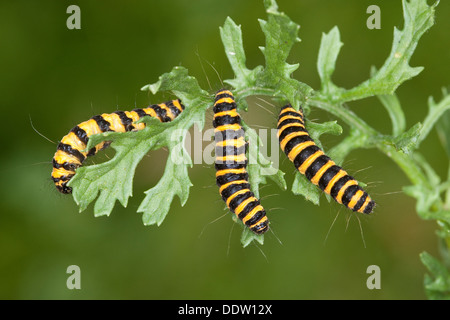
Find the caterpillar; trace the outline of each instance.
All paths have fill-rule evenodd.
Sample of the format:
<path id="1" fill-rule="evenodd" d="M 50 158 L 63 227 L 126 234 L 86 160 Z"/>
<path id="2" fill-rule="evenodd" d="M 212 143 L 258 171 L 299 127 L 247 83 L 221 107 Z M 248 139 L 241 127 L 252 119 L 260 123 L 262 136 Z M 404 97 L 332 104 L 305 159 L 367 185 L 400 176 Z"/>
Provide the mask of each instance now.
<path id="1" fill-rule="evenodd" d="M 90 136 L 104 132 L 111 131 L 117 132 L 136 131 L 144 129 L 146 125 L 145 123 L 132 124 L 136 121 L 145 116 L 150 116 L 158 119 L 162 122 L 169 122 L 176 118 L 185 108 L 179 99 L 151 106 L 142 109 L 138 108 L 131 111 L 117 111 L 110 114 L 103 114 L 94 116 L 90 119 L 79 124 L 70 130 L 68 134 L 62 138 L 57 147 L 57 150 L 52 160 L 53 168 L 51 175 L 53 181 L 58 191 L 65 194 L 71 194 L 72 188 L 66 185 L 75 174 L 77 169 L 81 166 L 86 157 L 94 155 L 100 150 L 109 146 L 110 142 L 103 142 L 99 144 L 87 151 L 83 151 L 86 147 Z"/>
<path id="2" fill-rule="evenodd" d="M 216 182 L 219 188 L 219 193 L 229 209 L 252 231 L 256 234 L 262 234 L 268 230 L 269 226 L 269 222 L 264 209 L 251 190 L 246 169 L 248 161 L 245 154 L 247 146 L 244 136 L 244 131 L 241 125 L 241 120 L 240 116 L 236 110 L 236 105 L 233 94 L 229 91 L 224 89 L 217 92 L 215 96 L 213 125 L 215 134 L 215 158 Z"/>
<path id="3" fill-rule="evenodd" d="M 278 120 L 277 133 L 281 148 L 293 163 L 297 170 L 313 183 L 339 203 L 356 212 L 368 214 L 372 212 L 375 206 L 375 202 L 370 197 L 358 184 L 358 182 L 332 160 L 318 147 L 310 136 L 305 126 L 303 110 L 296 111 L 289 103 L 281 109 Z"/>

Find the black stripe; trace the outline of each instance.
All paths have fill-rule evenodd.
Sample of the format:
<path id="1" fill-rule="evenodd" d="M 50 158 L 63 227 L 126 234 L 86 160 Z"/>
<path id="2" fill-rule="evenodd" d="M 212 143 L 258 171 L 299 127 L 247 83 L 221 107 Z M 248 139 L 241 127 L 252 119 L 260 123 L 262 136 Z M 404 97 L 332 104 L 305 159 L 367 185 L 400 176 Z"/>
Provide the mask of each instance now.
<path id="1" fill-rule="evenodd" d="M 247 220 L 245 224 L 248 226 L 251 226 L 256 223 L 263 218 L 266 214 L 265 210 L 263 209 L 262 209 L 258 211 L 248 220 Z"/>
<path id="2" fill-rule="evenodd" d="M 333 165 L 325 171 L 325 172 L 320 179 L 318 185 L 321 190 L 325 190 L 329 183 L 332 179 L 341 169 L 339 166 L 335 165 Z"/>
<path id="3" fill-rule="evenodd" d="M 242 202 L 251 197 L 255 195 L 249 190 L 248 191 L 242 194 L 240 194 L 236 196 L 230 201 L 229 206 L 230 210 L 234 213 L 236 209 Z"/>
<path id="4" fill-rule="evenodd" d="M 65 175 L 58 178 L 55 178 L 52 176 L 53 183 L 54 182 L 56 183 L 60 181 L 64 181 L 68 182 L 75 174 L 67 174 L 69 175 Z"/>
<path id="5" fill-rule="evenodd" d="M 300 113 L 293 111 L 285 111 L 287 112 L 280 113 L 278 120 L 278 121 L 282 118 L 289 115 L 299 118 L 299 120 L 304 121 L 304 119 Z"/>
<path id="6" fill-rule="evenodd" d="M 284 151 L 288 156 L 294 147 L 298 145 L 306 142 L 313 141 L 311 137 L 308 135 L 304 135 L 300 136 L 296 136 L 290 139 L 285 145 Z"/>
<path id="7" fill-rule="evenodd" d="M 305 172 L 305 175 L 308 180 L 311 180 L 322 167 L 329 162 L 330 158 L 329 157 L 325 155 L 321 155 L 315 160 L 313 162 L 307 169 Z"/>
<path id="8" fill-rule="evenodd" d="M 363 212 L 366 214 L 370 214 L 373 210 L 374 206 L 375 208 L 375 203 L 372 199 L 371 202 L 370 200 Z"/>
<path id="9" fill-rule="evenodd" d="M 131 110 L 135 112 L 138 114 L 139 118 L 141 118 L 145 116 L 149 116 L 143 109 L 139 108 Z"/>
<path id="10" fill-rule="evenodd" d="M 342 187 L 349 181 L 354 179 L 351 177 L 352 176 L 346 175 L 342 177 L 337 181 L 335 183 L 332 187 L 330 191 L 330 195 L 334 198 L 336 199 L 337 196 Z"/>
<path id="11" fill-rule="evenodd" d="M 233 181 L 242 180 L 248 180 L 248 173 L 246 172 L 244 173 L 227 173 L 223 175 L 216 177 L 216 183 L 219 187 L 225 184 Z"/>
<path id="12" fill-rule="evenodd" d="M 279 123 L 277 128 L 279 129 L 288 124 L 293 123 L 298 123 L 304 125 L 304 122 L 298 119 L 294 119 L 291 118 L 287 119 L 286 119 Z"/>
<path id="13" fill-rule="evenodd" d="M 72 131 L 80 141 L 87 145 L 89 138 L 86 133 L 85 130 L 81 129 L 79 126 L 75 126 L 75 127 L 71 129 L 71 133 Z"/>
<path id="14" fill-rule="evenodd" d="M 255 200 L 248 203 L 238 215 L 238 218 L 242 221 L 254 208 L 260 204 L 260 202 L 255 198 L 254 198 Z"/>
<path id="15" fill-rule="evenodd" d="M 221 196 L 222 194 L 222 199 L 225 201 L 233 194 L 241 190 L 246 189 L 250 190 L 250 185 L 247 181 L 246 183 L 234 183 L 229 186 L 223 190 L 222 191 Z"/>
<path id="16" fill-rule="evenodd" d="M 229 115 L 223 115 L 225 116 L 214 117 L 213 124 L 214 128 L 224 125 L 241 124 L 241 120 L 240 116 L 237 116 L 233 117 Z"/>
<path id="17" fill-rule="evenodd" d="M 60 150 L 68 154 L 76 157 L 81 163 L 85 160 L 85 156 L 79 151 L 71 147 L 70 145 L 66 144 L 60 142 L 57 147 L 57 150 Z"/>
<path id="18" fill-rule="evenodd" d="M 248 159 L 245 163 L 236 163 L 232 164 L 224 163 L 215 163 L 215 169 L 218 170 L 233 169 L 237 169 L 246 168 L 248 163 Z"/>
<path id="19" fill-rule="evenodd" d="M 227 92 L 230 92 L 227 90 L 221 90 L 217 92 L 215 96 L 215 102 L 216 102 L 221 99 L 226 98 L 230 98 L 234 100 L 235 99 L 233 95 Z"/>
<path id="20" fill-rule="evenodd" d="M 351 185 L 345 190 L 342 199 L 342 204 L 348 207 L 348 203 L 349 203 L 356 192 L 361 189 L 358 185 Z"/>
<path id="21" fill-rule="evenodd" d="M 301 151 L 295 158 L 293 162 L 296 168 L 298 169 L 303 163 L 305 161 L 312 155 L 321 149 L 315 145 L 311 145 L 313 146 L 310 146 Z"/>
<path id="22" fill-rule="evenodd" d="M 169 101 L 165 103 L 166 105 L 171 111 L 175 118 L 183 111 L 181 111 L 174 105 L 174 101 L 176 100 L 171 100 L 173 101 Z M 183 106 L 182 107 L 184 110 Z"/>
<path id="23" fill-rule="evenodd" d="M 359 199 L 355 205 L 353 209 L 353 211 L 358 211 L 362 206 L 366 200 L 366 199 L 368 196 L 368 195 L 365 191 L 364 193 Z"/>
<path id="24" fill-rule="evenodd" d="M 268 220 L 267 220 L 263 222 L 258 224 L 251 228 L 251 232 L 252 231 L 257 234 L 261 234 L 265 233 L 268 229 Z"/>
<path id="25" fill-rule="evenodd" d="M 162 122 L 170 122 L 171 120 L 172 119 L 168 116 L 167 115 L 167 111 L 159 106 L 157 105 L 152 105 L 148 107 L 151 108 L 155 111 L 155 112 Z"/>
<path id="26" fill-rule="evenodd" d="M 104 119 L 101 115 L 95 115 L 97 116 L 93 116 L 91 119 L 95 120 L 101 132 L 104 132 L 111 131 L 110 127 L 110 123 Z"/>
<path id="27" fill-rule="evenodd" d="M 213 110 L 214 113 L 217 113 L 225 111 L 231 111 L 236 109 L 236 103 L 229 103 L 223 102 L 225 103 L 216 104 L 214 105 Z"/>
<path id="28" fill-rule="evenodd" d="M 279 142 L 281 142 L 285 137 L 291 133 L 296 132 L 304 132 L 308 133 L 306 129 L 298 126 L 291 126 L 284 129 L 279 134 Z"/>
<path id="29" fill-rule="evenodd" d="M 129 118 L 124 111 L 115 111 L 114 113 L 118 115 L 124 127 L 125 131 L 130 131 L 134 129 L 134 126 L 132 125 L 133 121 L 133 119 Z"/>

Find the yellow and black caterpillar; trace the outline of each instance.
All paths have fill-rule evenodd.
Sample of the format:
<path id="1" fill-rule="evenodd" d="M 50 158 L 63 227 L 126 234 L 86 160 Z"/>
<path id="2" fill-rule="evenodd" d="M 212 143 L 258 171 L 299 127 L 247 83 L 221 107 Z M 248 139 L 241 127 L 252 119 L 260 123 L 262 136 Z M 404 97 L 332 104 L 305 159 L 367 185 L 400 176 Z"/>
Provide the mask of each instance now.
<path id="1" fill-rule="evenodd" d="M 219 192 L 230 211 L 236 214 L 238 218 L 256 234 L 261 234 L 267 231 L 269 222 L 264 209 L 251 190 L 246 169 L 248 161 L 245 154 L 247 146 L 244 137 L 244 131 L 241 125 L 241 119 L 236 110 L 236 105 L 233 94 L 227 90 L 221 90 L 217 92 L 215 97 L 213 125 L 215 129 L 215 156 L 216 182 L 219 187 Z"/>
<path id="2" fill-rule="evenodd" d="M 306 129 L 303 114 L 303 110 L 297 111 L 288 104 L 281 109 L 278 120 L 278 136 L 281 149 L 282 149 L 300 173 L 304 174 L 306 178 L 326 193 L 330 195 L 339 203 L 354 211 L 368 214 L 373 211 L 375 204 L 368 194 L 359 186 L 357 181 L 328 157 L 324 153 L 315 143 Z"/>
<path id="3" fill-rule="evenodd" d="M 63 137 L 57 147 L 57 150 L 53 158 L 53 170 L 51 176 L 56 188 L 62 193 L 68 194 L 73 191 L 67 184 L 75 174 L 77 168 L 81 166 L 86 157 L 94 155 L 100 150 L 108 146 L 109 142 L 102 142 L 89 150 L 85 151 L 90 136 L 104 132 L 111 131 L 117 132 L 136 131 L 145 129 L 146 123 L 132 124 L 144 116 L 149 116 L 157 118 L 162 122 L 169 122 L 176 118 L 184 109 L 184 107 L 179 99 L 168 102 L 130 111 L 119 111 L 109 114 L 96 115 L 89 120 L 81 123 L 74 127 L 67 135 Z"/>

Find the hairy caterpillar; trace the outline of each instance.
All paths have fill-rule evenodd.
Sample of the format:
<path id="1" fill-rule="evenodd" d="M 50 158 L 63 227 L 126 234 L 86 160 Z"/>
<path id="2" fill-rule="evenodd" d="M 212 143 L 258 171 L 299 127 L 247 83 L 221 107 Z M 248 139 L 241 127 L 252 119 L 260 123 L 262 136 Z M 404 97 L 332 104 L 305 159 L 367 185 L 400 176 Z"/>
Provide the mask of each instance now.
<path id="1" fill-rule="evenodd" d="M 247 165 L 247 159 L 245 154 L 246 148 L 246 143 L 244 139 L 244 131 L 241 125 L 241 119 L 236 110 L 236 105 L 233 94 L 227 90 L 221 90 L 217 92 L 215 97 L 213 125 L 215 129 L 215 154 L 216 182 L 219 187 L 219 192 L 230 211 L 236 214 L 238 218 L 256 234 L 261 234 L 267 231 L 269 222 L 264 209 L 258 200 L 251 191 L 246 169 Z"/>
<path id="2" fill-rule="evenodd" d="M 311 137 L 305 127 L 303 111 L 301 108 L 298 112 L 288 104 L 281 109 L 278 120 L 278 136 L 281 149 L 282 149 L 300 173 L 304 174 L 306 178 L 326 193 L 332 196 L 334 200 L 352 210 L 355 211 L 368 214 L 372 212 L 375 204 L 368 194 L 359 186 L 357 181 L 328 157 L 324 153 L 315 143 Z"/>
<path id="3" fill-rule="evenodd" d="M 86 157 L 94 155 L 100 150 L 108 146 L 109 142 L 102 142 L 89 150 L 85 151 L 90 136 L 104 132 L 111 131 L 117 132 L 136 131 L 145 129 L 146 123 L 132 124 L 136 121 L 145 116 L 149 116 L 157 118 L 162 122 L 169 122 L 176 118 L 184 109 L 184 107 L 179 99 L 160 104 L 154 105 L 141 109 L 135 109 L 131 111 L 117 111 L 110 114 L 97 115 L 88 120 L 81 123 L 74 127 L 67 135 L 63 137 L 57 147 L 57 150 L 52 160 L 53 166 L 51 177 L 58 191 L 65 194 L 71 193 L 72 189 L 67 184 L 75 174 L 77 168 L 81 166 Z"/>

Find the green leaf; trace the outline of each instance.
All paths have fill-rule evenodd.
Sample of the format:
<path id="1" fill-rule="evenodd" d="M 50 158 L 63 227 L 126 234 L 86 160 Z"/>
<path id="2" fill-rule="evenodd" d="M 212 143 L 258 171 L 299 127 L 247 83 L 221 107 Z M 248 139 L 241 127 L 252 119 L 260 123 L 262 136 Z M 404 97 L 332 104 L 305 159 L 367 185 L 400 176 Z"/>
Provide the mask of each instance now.
<path id="1" fill-rule="evenodd" d="M 265 58 L 265 67 L 258 81 L 260 86 L 273 89 L 275 94 L 284 97 L 298 110 L 302 102 L 306 101 L 307 98 L 313 91 L 311 87 L 292 78 L 291 74 L 298 68 L 299 64 L 290 64 L 286 62 L 292 47 L 296 42 L 300 42 L 298 35 L 299 25 L 291 21 L 289 17 L 283 13 L 279 12 L 275 1 L 265 1 L 265 5 L 268 16 L 268 21 L 259 20 L 261 28 L 264 33 L 266 41 L 265 46 L 260 48 Z"/>
<path id="2" fill-rule="evenodd" d="M 340 35 L 339 30 L 336 25 L 328 34 L 323 33 L 320 46 L 318 57 L 317 66 L 318 72 L 321 80 L 322 88 L 322 92 L 326 94 L 331 94 L 337 89 L 331 81 L 331 77 L 335 69 L 336 60 L 340 50 L 343 44 L 340 40 Z"/>
<path id="3" fill-rule="evenodd" d="M 244 248 L 246 247 L 254 241 L 256 241 L 262 245 L 264 244 L 264 235 L 258 235 L 252 232 L 249 228 L 245 227 L 242 232 L 240 241 Z"/>
<path id="4" fill-rule="evenodd" d="M 342 93 L 339 100 L 344 101 L 356 100 L 375 95 L 392 94 L 404 82 L 419 74 L 423 69 L 423 67 L 413 67 L 409 66 L 409 62 L 418 42 L 422 36 L 434 23 L 434 12 L 438 2 L 430 6 L 428 5 L 426 0 L 403 0 L 404 27 L 401 31 L 395 28 L 393 42 L 390 54 L 380 69 L 371 78 L 352 89 Z"/>
<path id="5" fill-rule="evenodd" d="M 423 127 L 421 123 L 417 123 L 412 127 L 408 130 L 408 131 L 401 134 L 394 139 L 394 144 L 397 150 L 399 150 L 405 153 L 406 154 L 411 154 L 412 152 L 413 151 L 417 149 L 418 145 L 419 138 L 422 132 Z"/>
<path id="6" fill-rule="evenodd" d="M 319 205 L 320 200 L 320 196 L 322 193 L 322 191 L 308 180 L 304 175 L 297 171 L 295 174 L 294 181 L 291 189 L 293 194 L 298 195 L 302 195 L 307 200 L 311 202 L 316 205 Z"/>
<path id="7" fill-rule="evenodd" d="M 438 121 L 450 108 L 450 95 L 444 90 L 444 95 L 441 101 L 437 104 L 434 100 L 433 97 L 429 97 L 428 101 L 429 111 L 423 123 L 423 128 L 420 136 L 418 140 L 417 145 L 419 145 L 428 135 L 434 126 Z"/>
<path id="8" fill-rule="evenodd" d="M 189 189 L 192 185 L 187 172 L 187 165 L 192 165 L 191 160 L 184 147 L 179 150 L 172 148 L 167 161 L 165 171 L 163 176 L 156 186 L 145 192 L 146 196 L 139 207 L 138 212 L 143 214 L 142 218 L 145 225 L 157 224 L 158 226 L 162 223 L 170 208 L 170 206 L 175 195 L 177 195 L 180 199 L 182 207 L 186 202 L 189 195 Z M 184 139 L 181 138 L 180 145 L 184 145 Z"/>
<path id="9" fill-rule="evenodd" d="M 220 33 L 227 57 L 233 70 L 236 78 L 232 80 L 225 80 L 225 82 L 233 86 L 237 90 L 245 89 L 246 87 L 250 87 L 254 85 L 257 75 L 261 70 L 263 66 L 259 66 L 253 70 L 246 69 L 246 58 L 242 40 L 242 33 L 240 25 L 239 26 L 229 17 L 227 17 L 224 26 L 220 28 Z"/>
<path id="10" fill-rule="evenodd" d="M 448 271 L 445 266 L 442 265 L 441 262 L 426 252 L 423 252 L 419 255 L 422 262 L 427 268 L 431 275 L 426 275 L 424 281 L 425 285 L 426 293 L 429 299 L 440 300 L 446 299 L 450 299 L 450 276 Z"/>
<path id="11" fill-rule="evenodd" d="M 450 111 L 446 111 L 441 117 L 436 124 L 436 128 L 438 135 L 439 138 L 446 152 L 449 159 L 450 159 Z"/>

